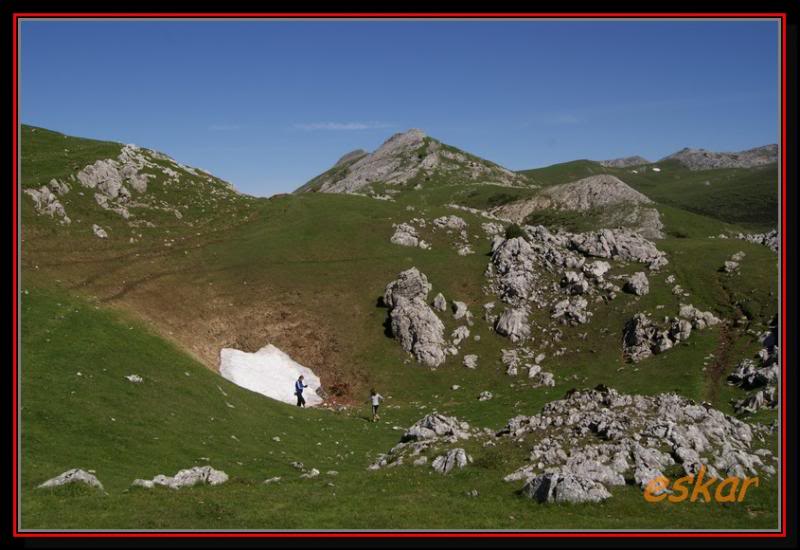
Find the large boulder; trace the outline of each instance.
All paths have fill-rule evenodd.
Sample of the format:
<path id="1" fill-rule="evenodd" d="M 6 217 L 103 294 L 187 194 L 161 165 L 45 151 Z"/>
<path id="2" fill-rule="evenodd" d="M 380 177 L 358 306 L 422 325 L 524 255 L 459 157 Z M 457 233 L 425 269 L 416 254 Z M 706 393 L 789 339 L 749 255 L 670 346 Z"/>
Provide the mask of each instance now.
<path id="1" fill-rule="evenodd" d="M 522 308 L 509 308 L 504 311 L 495 324 L 495 329 L 497 333 L 510 338 L 512 342 L 525 341 L 530 335 L 530 327 L 528 323 L 528 314 L 526 310 Z"/>
<path id="2" fill-rule="evenodd" d="M 623 288 L 625 291 L 640 296 L 645 295 L 649 293 L 649 282 L 645 273 L 643 272 L 636 272 L 627 279 Z"/>
<path id="3" fill-rule="evenodd" d="M 612 496 L 602 484 L 590 479 L 569 474 L 548 473 L 537 476 L 530 480 L 523 486 L 522 494 L 541 503 L 555 502 L 560 503 L 598 503 Z"/>
<path id="4" fill-rule="evenodd" d="M 420 240 L 414 227 L 406 223 L 403 223 L 395 225 L 395 230 L 390 239 L 391 243 L 403 246 L 416 247 L 420 244 Z"/>
<path id="5" fill-rule="evenodd" d="M 428 292 L 431 290 L 432 286 L 428 281 L 426 276 L 415 267 L 413 267 L 400 273 L 397 279 L 391 282 L 386 286 L 384 294 L 384 302 L 387 306 L 392 307 L 396 304 L 396 300 L 401 297 L 408 299 L 421 298 L 423 301 L 427 299 Z"/>
<path id="6" fill-rule="evenodd" d="M 390 324 L 392 333 L 400 342 L 404 350 L 413 354 L 417 361 L 431 367 L 437 367 L 445 361 L 445 350 L 447 346 L 444 336 L 444 324 L 422 298 L 418 297 L 409 299 L 400 295 L 391 299 L 394 305 L 390 312 Z"/>

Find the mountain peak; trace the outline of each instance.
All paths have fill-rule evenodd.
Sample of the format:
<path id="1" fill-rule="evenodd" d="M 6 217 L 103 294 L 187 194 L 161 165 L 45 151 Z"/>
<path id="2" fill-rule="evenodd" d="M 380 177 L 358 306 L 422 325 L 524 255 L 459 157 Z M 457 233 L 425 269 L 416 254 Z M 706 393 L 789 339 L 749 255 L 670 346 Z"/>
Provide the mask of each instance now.
<path id="1" fill-rule="evenodd" d="M 751 168 L 777 162 L 779 149 L 777 144 L 769 144 L 737 152 L 715 152 L 700 148 L 692 148 L 686 147 L 660 160 L 676 160 L 691 170 L 700 170 L 722 168 Z"/>
<path id="2" fill-rule="evenodd" d="M 421 129 L 414 128 L 394 134 L 372 153 L 366 154 L 359 150 L 349 153 L 340 159 L 333 168 L 314 178 L 297 190 L 301 192 L 316 191 L 335 193 L 348 193 L 372 191 L 371 184 L 382 184 L 392 186 L 404 185 L 413 180 L 418 183 L 439 176 L 444 180 L 451 181 L 455 178 L 467 182 L 481 182 L 505 185 L 515 185 L 527 183 L 526 178 L 494 163 L 480 158 L 443 143 L 429 136 Z"/>

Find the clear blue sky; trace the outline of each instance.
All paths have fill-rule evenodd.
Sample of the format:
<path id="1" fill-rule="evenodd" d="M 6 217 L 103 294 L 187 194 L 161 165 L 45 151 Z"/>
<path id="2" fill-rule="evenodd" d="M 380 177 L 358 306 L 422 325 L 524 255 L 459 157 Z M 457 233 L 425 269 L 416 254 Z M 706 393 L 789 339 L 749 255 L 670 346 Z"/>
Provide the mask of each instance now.
<path id="1" fill-rule="evenodd" d="M 779 71 L 778 24 L 773 22 L 453 21 L 221 21 L 25 22 L 21 25 L 21 121 L 70 134 L 137 144 L 166 152 L 180 161 L 206 169 L 251 194 L 262 195 L 290 191 L 331 166 L 341 155 L 356 148 L 374 149 L 393 133 L 416 127 L 443 141 L 517 170 L 580 158 L 601 159 L 638 154 L 655 160 L 686 146 L 720 150 L 737 150 L 779 141 Z"/>

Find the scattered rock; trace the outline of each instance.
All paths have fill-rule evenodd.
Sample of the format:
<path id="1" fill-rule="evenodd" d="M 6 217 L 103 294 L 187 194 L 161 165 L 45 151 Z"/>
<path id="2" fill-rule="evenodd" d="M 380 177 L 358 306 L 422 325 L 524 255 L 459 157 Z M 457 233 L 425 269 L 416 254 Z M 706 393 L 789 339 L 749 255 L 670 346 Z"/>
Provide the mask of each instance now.
<path id="1" fill-rule="evenodd" d="M 162 474 L 156 476 L 151 480 L 137 479 L 133 481 L 132 486 L 138 486 L 150 489 L 157 485 L 177 489 L 193 486 L 197 484 L 219 485 L 228 481 L 229 477 L 224 471 L 217 470 L 210 466 L 195 467 L 181 470 L 172 477 L 169 477 Z"/>
<path id="2" fill-rule="evenodd" d="M 82 483 L 104 491 L 103 485 L 93 474 L 77 468 L 65 471 L 65 472 L 38 485 L 37 488 L 53 488 L 74 483 Z"/>
<path id="3" fill-rule="evenodd" d="M 106 239 L 108 236 L 107 232 L 102 228 L 99 226 L 93 223 L 92 228 L 93 232 L 95 236 L 102 239 Z"/>

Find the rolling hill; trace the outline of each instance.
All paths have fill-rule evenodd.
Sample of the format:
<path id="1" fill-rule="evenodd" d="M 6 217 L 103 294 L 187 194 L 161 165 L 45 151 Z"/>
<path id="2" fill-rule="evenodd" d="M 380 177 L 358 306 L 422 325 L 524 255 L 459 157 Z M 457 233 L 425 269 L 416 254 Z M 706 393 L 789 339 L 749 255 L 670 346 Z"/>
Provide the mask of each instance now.
<path id="1" fill-rule="evenodd" d="M 519 493 L 524 480 L 503 481 L 527 462 L 543 435 L 496 436 L 521 415 L 533 415 L 579 388 L 611 387 L 625 395 L 677 395 L 714 408 L 755 430 L 751 451 L 776 454 L 779 434 L 766 428 L 779 414 L 769 406 L 750 414 L 734 406 L 753 391 L 726 384 L 726 377 L 763 347 L 761 338 L 777 312 L 777 255 L 766 247 L 734 238 L 752 227 L 775 227 L 766 207 L 756 216 L 744 190 L 761 190 L 767 206 L 770 167 L 692 171 L 671 162 L 651 164 L 643 174 L 583 161 L 515 174 L 415 131 L 395 136 L 374 153 L 355 152 L 292 194 L 261 199 L 240 194 L 227 182 L 148 148 L 70 137 L 40 128 L 22 126 L 21 364 L 22 528 L 115 529 L 575 529 L 775 527 L 778 478 L 761 469 L 763 481 L 742 507 L 703 502 L 645 506 L 632 469 L 602 503 L 539 504 Z M 604 228 L 580 225 L 580 214 L 545 210 L 542 227 L 517 228 L 487 210 L 599 173 L 613 175 L 650 200 L 664 225 L 664 238 L 650 241 L 615 228 L 616 248 L 606 254 L 595 246 Z M 270 342 L 319 375 L 327 401 L 323 407 L 301 410 L 236 386 L 217 373 L 221 348 L 254 352 Z M 657 325 L 689 304 L 722 320 L 637 363 L 627 358 L 623 335 L 636 313 L 646 312 Z M 380 466 L 390 449 L 409 437 L 407 429 L 434 411 L 470 424 L 469 439 L 431 438 L 412 460 Z M 177 490 L 131 488 L 131 481 L 207 464 L 227 472 L 226 484 Z M 77 486 L 37 490 L 38 484 L 71 468 L 93 469 L 108 494 Z M 457 446 L 473 460 L 443 475 L 430 466 Z M 370 423 L 366 400 L 372 386 L 386 397 L 380 422 Z M 417 359 L 418 341 L 442 351 L 442 362 L 431 369 Z M 631 276 L 646 274 L 648 293 L 624 291 Z M 417 246 L 395 244 L 397 231 L 413 231 Z M 691 200 L 684 195 L 705 177 L 714 179 Z M 733 273 L 720 270 L 737 252 L 744 252 Z M 663 472 L 676 478 L 685 465 L 678 459 Z M 523 309 L 528 320 L 513 326 L 503 323 Z M 427 284 L 405 273 L 414 266 Z M 477 368 L 465 367 L 467 356 L 476 356 Z M 440 292 L 446 303 L 443 311 L 433 301 Z"/>

